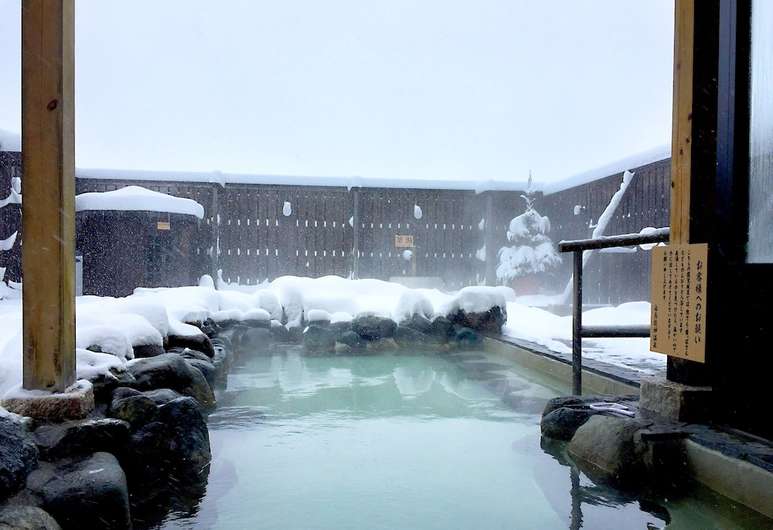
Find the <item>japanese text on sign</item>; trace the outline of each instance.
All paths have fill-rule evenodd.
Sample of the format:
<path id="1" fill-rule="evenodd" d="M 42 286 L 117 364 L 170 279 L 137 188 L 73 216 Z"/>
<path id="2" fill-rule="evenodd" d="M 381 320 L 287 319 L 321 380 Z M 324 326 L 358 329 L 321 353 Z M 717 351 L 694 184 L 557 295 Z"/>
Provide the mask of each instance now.
<path id="1" fill-rule="evenodd" d="M 651 321 L 650 350 L 703 363 L 705 358 L 707 250 L 707 244 L 675 245 L 656 247 L 652 251 Z"/>

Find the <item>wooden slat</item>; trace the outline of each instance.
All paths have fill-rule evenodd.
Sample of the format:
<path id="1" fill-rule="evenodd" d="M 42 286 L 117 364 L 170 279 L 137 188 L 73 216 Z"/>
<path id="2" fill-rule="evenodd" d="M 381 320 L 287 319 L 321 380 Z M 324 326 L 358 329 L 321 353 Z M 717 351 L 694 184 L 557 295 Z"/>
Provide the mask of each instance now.
<path id="1" fill-rule="evenodd" d="M 24 243 L 22 250 L 24 283 L 23 298 L 23 386 L 28 389 L 63 391 L 75 381 L 75 292 L 74 259 L 75 231 L 74 124 L 74 8 L 72 0 L 30 0 L 22 3 L 22 138 L 24 173 L 23 227 Z"/>
<path id="2" fill-rule="evenodd" d="M 695 7 L 694 0 L 675 0 L 674 66 L 672 129 L 671 211 L 670 215 L 671 243 L 689 243 L 691 153 L 692 135 L 693 75 L 694 23 Z"/>

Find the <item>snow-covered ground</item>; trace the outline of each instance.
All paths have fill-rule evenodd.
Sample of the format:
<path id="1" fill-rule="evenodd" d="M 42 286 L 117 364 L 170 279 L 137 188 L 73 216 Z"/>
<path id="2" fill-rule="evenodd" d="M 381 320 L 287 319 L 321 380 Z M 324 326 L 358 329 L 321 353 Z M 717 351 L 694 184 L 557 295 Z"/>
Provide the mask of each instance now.
<path id="1" fill-rule="evenodd" d="M 467 312 L 483 312 L 494 306 L 507 307 L 508 320 L 503 332 L 509 336 L 538 344 L 558 352 L 568 352 L 571 338 L 571 317 L 559 317 L 539 308 L 517 303 L 513 290 L 505 287 L 470 287 L 449 294 L 435 289 L 412 289 L 399 284 L 376 280 L 350 280 L 334 276 L 319 278 L 280 277 L 272 282 L 249 287 L 226 284 L 204 276 L 199 286 L 174 288 L 136 289 L 133 295 L 123 298 L 84 296 L 77 298 L 77 369 L 79 377 L 86 378 L 123 365 L 133 359 L 133 347 L 145 345 L 161 345 L 167 335 L 189 335 L 201 333 L 196 327 L 185 323 L 206 320 L 282 320 L 283 309 L 289 326 L 298 325 L 304 315 L 306 320 L 346 321 L 363 314 L 374 314 L 391 318 L 399 322 L 417 313 L 429 317 L 449 314 L 461 309 Z M 21 293 L 0 283 L 0 320 L 4 324 L 0 336 L 0 395 L 18 385 L 21 377 Z M 585 342 L 588 357 L 649 372 L 662 369 L 666 360 L 662 355 L 649 353 L 647 339 L 605 339 Z M 586 324 L 645 324 L 649 322 L 649 303 L 636 302 L 614 308 L 594 309 L 583 314 Z M 86 350 L 91 346 L 98 346 L 102 353 Z"/>
<path id="2" fill-rule="evenodd" d="M 535 297 L 519 297 L 516 302 L 507 303 L 508 320 L 502 334 L 516 339 L 534 343 L 559 353 L 571 353 L 572 323 L 572 316 L 558 316 L 538 307 L 552 304 L 556 300 L 551 297 Z M 585 357 L 633 369 L 650 375 L 665 370 L 666 356 L 649 351 L 649 338 L 617 338 L 615 339 L 583 339 L 583 353 Z M 631 302 L 615 307 L 596 308 L 583 312 L 583 325 L 650 325 L 650 304 L 646 302 Z"/>

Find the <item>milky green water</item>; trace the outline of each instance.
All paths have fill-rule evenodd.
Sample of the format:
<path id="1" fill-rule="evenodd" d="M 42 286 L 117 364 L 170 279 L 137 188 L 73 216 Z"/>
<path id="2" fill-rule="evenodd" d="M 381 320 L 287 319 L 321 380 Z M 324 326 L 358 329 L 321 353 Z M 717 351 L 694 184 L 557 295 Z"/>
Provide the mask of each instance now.
<path id="1" fill-rule="evenodd" d="M 478 352 L 452 355 L 327 357 L 305 357 L 292 349 L 271 354 L 244 356 L 229 376 L 227 388 L 219 397 L 219 408 L 208 420 L 214 457 L 204 498 L 191 509 L 168 516 L 164 528 L 283 529 L 428 529 L 594 529 L 663 528 L 671 519 L 670 528 L 754 528 L 759 520 L 749 520 L 746 512 L 703 492 L 689 499 L 647 503 L 594 483 L 570 466 L 560 447 L 541 447 L 538 418 L 546 400 L 568 390 L 502 359 Z"/>

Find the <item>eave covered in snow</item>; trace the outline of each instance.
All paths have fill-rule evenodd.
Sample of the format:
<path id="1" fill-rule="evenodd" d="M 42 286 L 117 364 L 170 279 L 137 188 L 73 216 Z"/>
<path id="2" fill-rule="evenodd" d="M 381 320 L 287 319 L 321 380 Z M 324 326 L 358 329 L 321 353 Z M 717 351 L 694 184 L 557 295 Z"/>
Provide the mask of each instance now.
<path id="1" fill-rule="evenodd" d="M 94 192 L 84 193 L 76 196 L 76 211 L 148 211 L 188 215 L 194 216 L 201 220 L 204 216 L 204 207 L 194 200 L 172 196 L 137 186 L 128 186 L 117 190 L 106 192 Z"/>

